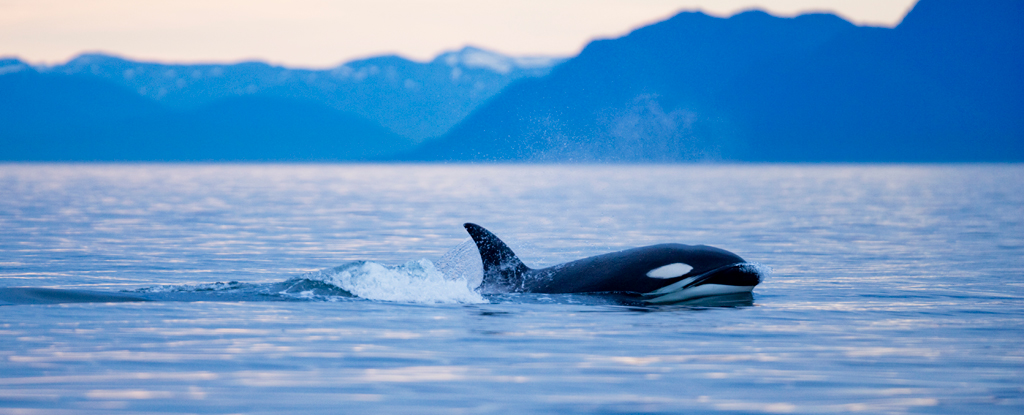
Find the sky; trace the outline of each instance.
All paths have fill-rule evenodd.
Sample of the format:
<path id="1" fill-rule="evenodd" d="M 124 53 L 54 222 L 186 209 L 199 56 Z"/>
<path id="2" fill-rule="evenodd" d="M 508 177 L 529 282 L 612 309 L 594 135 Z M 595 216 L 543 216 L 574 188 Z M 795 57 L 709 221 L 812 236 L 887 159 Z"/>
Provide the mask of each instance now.
<path id="1" fill-rule="evenodd" d="M 139 60 L 166 62 L 231 62 L 254 60 L 295 67 L 326 68 L 354 59 L 385 54 L 396 54 L 423 62 L 442 52 L 471 45 L 512 55 L 573 56 L 592 39 L 622 36 L 631 30 L 669 17 L 682 10 L 700 10 L 712 15 L 726 17 L 743 10 L 760 9 L 781 17 L 821 11 L 833 12 L 859 25 L 896 26 L 917 0 L 474 0 L 0 0 L 0 56 L 14 56 L 35 64 L 56 64 L 84 52 L 101 52 Z"/>

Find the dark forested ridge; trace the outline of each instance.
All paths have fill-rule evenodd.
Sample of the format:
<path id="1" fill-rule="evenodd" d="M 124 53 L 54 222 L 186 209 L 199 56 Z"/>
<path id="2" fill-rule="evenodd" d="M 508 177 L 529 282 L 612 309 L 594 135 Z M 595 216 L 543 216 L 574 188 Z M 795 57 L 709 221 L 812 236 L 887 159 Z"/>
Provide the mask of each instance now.
<path id="1" fill-rule="evenodd" d="M 1024 161 L 1024 24 L 1024 1 L 989 1 L 921 0 L 895 29 L 856 27 L 832 15 L 809 15 L 782 19 L 754 11 L 724 19 L 686 12 L 618 39 L 594 41 L 577 57 L 557 67 L 548 77 L 514 83 L 446 134 L 408 154 L 411 159 L 438 160 L 627 161 L 735 160 L 753 161 Z"/>

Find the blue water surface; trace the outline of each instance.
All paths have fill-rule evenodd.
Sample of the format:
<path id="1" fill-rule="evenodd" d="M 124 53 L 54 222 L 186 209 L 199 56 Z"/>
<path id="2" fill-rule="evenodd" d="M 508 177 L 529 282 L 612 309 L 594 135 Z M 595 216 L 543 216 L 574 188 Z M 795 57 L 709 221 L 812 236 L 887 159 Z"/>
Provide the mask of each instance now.
<path id="1" fill-rule="evenodd" d="M 0 414 L 217 413 L 838 413 L 1023 413 L 1024 397 L 1024 165 L 514 165 L 0 164 L 0 287 L 39 287 L 123 293 L 165 293 L 162 301 L 122 303 L 23 304 L 0 306 Z M 387 297 L 395 281 L 382 280 L 373 299 L 317 288 L 278 297 L 258 290 L 357 260 L 395 266 L 423 259 L 436 262 L 466 241 L 462 222 L 480 223 L 507 241 L 528 265 L 540 267 L 625 248 L 665 242 L 714 245 L 773 268 L 773 274 L 754 290 L 754 304 L 729 307 L 625 304 L 590 295 L 507 294 L 470 300 L 432 285 L 414 291 L 422 296 Z"/>

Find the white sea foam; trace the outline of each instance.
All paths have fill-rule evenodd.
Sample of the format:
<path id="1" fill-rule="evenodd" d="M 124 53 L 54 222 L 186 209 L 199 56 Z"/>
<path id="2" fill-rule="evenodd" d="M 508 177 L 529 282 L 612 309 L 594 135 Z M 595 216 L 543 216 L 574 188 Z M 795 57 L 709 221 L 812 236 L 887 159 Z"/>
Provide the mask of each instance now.
<path id="1" fill-rule="evenodd" d="M 358 261 L 330 269 L 305 274 L 300 278 L 331 284 L 364 299 L 414 303 L 486 303 L 482 296 L 469 287 L 465 278 L 457 276 L 449 277 L 437 269 L 427 258 L 397 266 L 390 266 L 368 261 Z"/>

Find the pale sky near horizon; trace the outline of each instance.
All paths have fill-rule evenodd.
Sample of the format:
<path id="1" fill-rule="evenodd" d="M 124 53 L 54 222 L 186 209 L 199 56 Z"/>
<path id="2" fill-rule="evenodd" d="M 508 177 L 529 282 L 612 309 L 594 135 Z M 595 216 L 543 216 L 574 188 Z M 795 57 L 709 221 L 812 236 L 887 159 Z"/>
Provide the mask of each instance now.
<path id="1" fill-rule="evenodd" d="M 56 64 L 84 52 L 103 52 L 134 59 L 167 62 L 229 62 L 257 60 L 296 67 L 327 68 L 356 58 L 393 53 L 412 59 L 427 60 L 441 52 L 472 45 L 512 55 L 575 55 L 591 39 L 616 37 L 684 10 L 700 10 L 715 16 L 729 16 L 743 10 L 760 9 L 777 16 L 787 17 L 809 12 L 832 12 L 860 25 L 895 27 L 917 0 L 451 0 L 57 0 L 0 0 L 0 56 L 15 56 L 32 63 Z"/>

